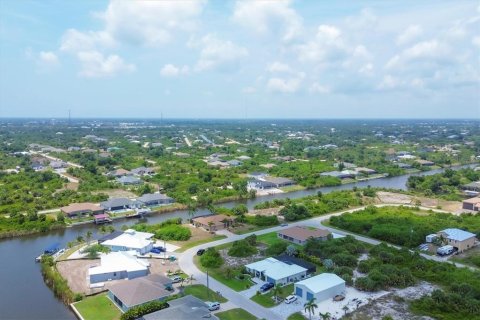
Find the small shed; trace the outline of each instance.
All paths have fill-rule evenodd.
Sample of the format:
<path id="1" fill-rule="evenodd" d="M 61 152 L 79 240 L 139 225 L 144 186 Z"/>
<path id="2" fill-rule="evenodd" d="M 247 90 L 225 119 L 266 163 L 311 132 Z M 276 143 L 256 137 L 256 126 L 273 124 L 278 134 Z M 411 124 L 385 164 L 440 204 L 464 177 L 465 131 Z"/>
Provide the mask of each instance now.
<path id="1" fill-rule="evenodd" d="M 323 273 L 316 276 L 295 283 L 294 290 L 295 295 L 304 300 L 308 301 L 314 298 L 319 302 L 335 297 L 337 295 L 344 294 L 346 288 L 344 280 L 338 276 L 334 274 L 330 273 Z"/>

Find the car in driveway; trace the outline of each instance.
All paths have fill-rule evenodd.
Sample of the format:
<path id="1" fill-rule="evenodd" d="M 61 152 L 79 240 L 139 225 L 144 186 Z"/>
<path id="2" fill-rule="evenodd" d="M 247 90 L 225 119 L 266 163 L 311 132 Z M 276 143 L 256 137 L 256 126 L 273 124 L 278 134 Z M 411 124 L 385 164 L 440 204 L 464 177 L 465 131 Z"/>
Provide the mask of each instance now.
<path id="1" fill-rule="evenodd" d="M 205 249 L 200 249 L 197 251 L 197 255 L 200 256 L 204 254 L 205 253 Z"/>
<path id="2" fill-rule="evenodd" d="M 170 280 L 174 283 L 178 283 L 182 281 L 182 277 L 178 276 L 172 276 L 174 277 L 170 277 Z"/>
<path id="3" fill-rule="evenodd" d="M 274 287 L 274 284 L 269 282 L 268 282 L 264 284 L 260 287 L 259 291 L 261 292 L 265 292 L 269 290 Z"/>
<path id="4" fill-rule="evenodd" d="M 288 226 L 288 223 L 284 223 L 280 224 L 281 227 L 285 227 Z"/>
<path id="5" fill-rule="evenodd" d="M 286 297 L 284 301 L 285 301 L 286 304 L 289 304 L 296 301 L 297 300 L 297 296 L 295 295 L 290 295 Z"/>
<path id="6" fill-rule="evenodd" d="M 221 309 L 220 308 L 220 303 L 218 302 L 213 302 L 207 301 L 206 303 L 209 311 L 213 311 Z"/>

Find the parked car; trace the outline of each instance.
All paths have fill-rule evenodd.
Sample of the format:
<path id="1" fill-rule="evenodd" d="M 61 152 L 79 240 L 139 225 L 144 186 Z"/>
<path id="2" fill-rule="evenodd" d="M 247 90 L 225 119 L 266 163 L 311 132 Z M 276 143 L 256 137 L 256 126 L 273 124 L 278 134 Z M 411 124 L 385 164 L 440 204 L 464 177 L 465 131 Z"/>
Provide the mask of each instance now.
<path id="1" fill-rule="evenodd" d="M 152 253 L 159 254 L 163 252 L 157 248 L 153 248 L 149 251 Z"/>
<path id="2" fill-rule="evenodd" d="M 274 284 L 269 282 L 268 282 L 264 284 L 260 287 L 260 292 L 265 292 L 269 290 L 274 287 Z"/>
<path id="3" fill-rule="evenodd" d="M 197 255 L 200 256 L 204 254 L 205 253 L 205 249 L 200 249 L 197 251 Z"/>
<path id="4" fill-rule="evenodd" d="M 336 295 L 333 299 L 333 301 L 341 301 L 345 299 L 345 296 L 341 295 Z"/>
<path id="5" fill-rule="evenodd" d="M 281 227 L 285 227 L 288 226 L 288 223 L 284 223 L 280 224 Z"/>
<path id="6" fill-rule="evenodd" d="M 166 252 L 166 248 L 159 246 L 158 247 L 154 247 L 152 248 L 158 250 L 162 252 Z"/>
<path id="7" fill-rule="evenodd" d="M 218 302 L 211 302 L 207 301 L 206 303 L 208 307 L 208 310 L 211 311 L 219 310 L 220 308 L 220 303 Z"/>
<path id="8" fill-rule="evenodd" d="M 297 300 L 297 296 L 295 295 L 290 295 L 285 298 L 285 303 L 288 304 L 289 304 Z"/>
<path id="9" fill-rule="evenodd" d="M 178 276 L 174 276 L 169 279 L 171 279 L 173 283 L 177 283 L 182 281 L 182 277 Z"/>

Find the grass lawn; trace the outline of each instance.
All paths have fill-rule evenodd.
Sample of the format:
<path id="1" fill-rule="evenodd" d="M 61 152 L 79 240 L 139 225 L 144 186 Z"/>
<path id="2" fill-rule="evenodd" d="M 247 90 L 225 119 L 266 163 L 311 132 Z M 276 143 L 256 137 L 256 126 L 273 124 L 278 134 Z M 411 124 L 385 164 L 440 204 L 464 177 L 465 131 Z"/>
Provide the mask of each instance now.
<path id="1" fill-rule="evenodd" d="M 257 318 L 248 312 L 243 309 L 239 308 L 235 308 L 237 309 L 233 309 L 215 314 L 220 320 L 256 320 Z"/>
<path id="2" fill-rule="evenodd" d="M 272 291 L 271 289 L 268 293 L 259 295 L 257 294 L 252 297 L 251 300 L 265 307 L 269 308 L 278 305 L 274 302 L 273 297 Z M 282 291 L 278 296 L 283 299 L 284 299 L 291 294 L 292 294 L 294 288 L 294 284 L 293 283 L 286 286 L 282 287 Z"/>
<path id="3" fill-rule="evenodd" d="M 277 232 L 270 232 L 272 233 L 267 233 L 262 235 L 258 235 L 257 238 L 257 242 L 261 242 L 270 246 L 271 245 L 280 242 L 285 242 L 289 245 L 292 245 L 298 249 L 301 249 L 302 247 L 301 245 L 289 242 L 290 241 L 283 240 L 279 238 L 278 239 Z"/>
<path id="4" fill-rule="evenodd" d="M 192 295 L 204 301 L 217 301 L 221 303 L 227 302 L 228 300 L 222 296 L 217 294 L 217 293 L 203 285 L 199 284 L 195 284 L 197 285 L 192 285 L 184 287 L 184 293 L 187 295 L 191 294 Z"/>
<path id="5" fill-rule="evenodd" d="M 289 320 L 306 320 L 306 318 L 299 312 L 297 312 L 292 314 L 286 319 Z"/>
<path id="6" fill-rule="evenodd" d="M 121 312 L 113 302 L 108 298 L 106 294 L 99 295 L 88 297 L 81 301 L 75 304 L 75 307 L 85 320 L 116 320 L 120 319 Z"/>
<path id="7" fill-rule="evenodd" d="M 185 241 L 181 246 L 179 249 L 175 250 L 175 252 L 182 252 L 186 251 L 186 250 L 196 246 L 199 245 L 215 241 L 220 240 L 226 238 L 226 236 L 224 235 L 215 235 L 211 237 L 206 239 L 203 239 L 195 241 Z"/>
<path id="8" fill-rule="evenodd" d="M 257 231 L 273 227 L 275 227 L 275 225 L 271 226 L 258 226 L 245 223 L 242 226 L 236 227 L 232 230 L 231 231 L 236 234 L 243 234 Z"/>
<path id="9" fill-rule="evenodd" d="M 230 278 L 225 277 L 220 269 L 216 269 L 210 268 L 208 271 L 210 276 L 234 290 L 237 291 L 242 291 L 247 289 L 253 285 L 253 284 L 246 275 L 244 280 L 242 280 L 235 278 L 236 274 Z M 208 270 L 202 266 L 199 261 L 199 256 L 194 256 L 194 262 L 197 267 L 204 272 Z"/>
<path id="10" fill-rule="evenodd" d="M 280 190 L 282 190 L 284 192 L 290 192 L 304 190 L 306 189 L 306 187 L 299 185 L 290 185 L 292 186 L 281 187 Z"/>

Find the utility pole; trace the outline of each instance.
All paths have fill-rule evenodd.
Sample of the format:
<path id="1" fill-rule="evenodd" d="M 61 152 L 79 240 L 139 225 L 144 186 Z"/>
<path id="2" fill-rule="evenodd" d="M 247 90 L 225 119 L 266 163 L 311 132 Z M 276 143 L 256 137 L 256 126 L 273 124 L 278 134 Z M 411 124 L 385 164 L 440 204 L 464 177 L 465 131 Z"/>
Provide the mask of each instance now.
<path id="1" fill-rule="evenodd" d="M 209 288 L 209 277 L 208 268 L 206 272 L 207 278 L 207 299 L 210 300 L 209 291 L 210 291 Z"/>

